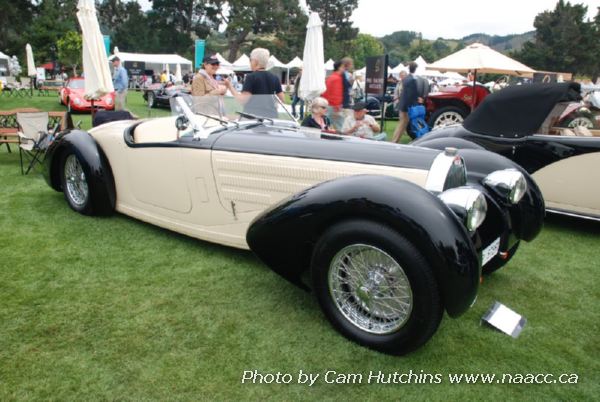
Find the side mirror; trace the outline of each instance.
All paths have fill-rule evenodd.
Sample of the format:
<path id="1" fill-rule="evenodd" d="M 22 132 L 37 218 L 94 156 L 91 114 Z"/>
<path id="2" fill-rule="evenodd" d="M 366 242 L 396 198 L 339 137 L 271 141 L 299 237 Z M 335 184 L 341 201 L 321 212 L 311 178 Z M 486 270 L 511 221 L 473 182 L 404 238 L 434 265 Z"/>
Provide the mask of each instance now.
<path id="1" fill-rule="evenodd" d="M 182 116 L 178 116 L 175 122 L 177 130 L 179 131 L 183 131 L 187 129 L 189 125 L 189 121 L 185 116 L 181 115 Z"/>

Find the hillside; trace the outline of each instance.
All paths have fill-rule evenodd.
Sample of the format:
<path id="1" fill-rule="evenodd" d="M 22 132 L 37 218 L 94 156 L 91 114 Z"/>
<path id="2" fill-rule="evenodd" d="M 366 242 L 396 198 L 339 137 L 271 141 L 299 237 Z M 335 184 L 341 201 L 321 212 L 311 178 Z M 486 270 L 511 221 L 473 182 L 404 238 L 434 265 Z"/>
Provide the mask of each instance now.
<path id="1" fill-rule="evenodd" d="M 494 35 L 492 36 L 481 33 L 472 34 L 462 38 L 461 41 L 466 44 L 470 44 L 476 42 L 482 43 L 491 47 L 500 52 L 516 51 L 520 50 L 525 42 L 534 40 L 535 36 L 535 30 L 521 34 L 516 34 L 501 36 Z"/>

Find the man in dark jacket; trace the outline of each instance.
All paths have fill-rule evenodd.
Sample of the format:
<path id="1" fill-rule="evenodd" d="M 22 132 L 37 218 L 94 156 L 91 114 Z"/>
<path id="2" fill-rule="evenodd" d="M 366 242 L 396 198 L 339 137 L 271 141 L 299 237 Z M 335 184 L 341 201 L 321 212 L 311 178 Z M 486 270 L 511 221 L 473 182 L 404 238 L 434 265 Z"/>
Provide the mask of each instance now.
<path id="1" fill-rule="evenodd" d="M 409 75 L 403 79 L 402 84 L 403 89 L 399 103 L 399 107 L 400 119 L 393 136 L 392 141 L 398 143 L 400 142 L 402 135 L 405 131 L 409 123 L 408 112 L 408 108 L 418 103 L 419 95 L 416 78 L 413 75 L 418 65 L 414 62 L 409 63 L 409 64 Z"/>

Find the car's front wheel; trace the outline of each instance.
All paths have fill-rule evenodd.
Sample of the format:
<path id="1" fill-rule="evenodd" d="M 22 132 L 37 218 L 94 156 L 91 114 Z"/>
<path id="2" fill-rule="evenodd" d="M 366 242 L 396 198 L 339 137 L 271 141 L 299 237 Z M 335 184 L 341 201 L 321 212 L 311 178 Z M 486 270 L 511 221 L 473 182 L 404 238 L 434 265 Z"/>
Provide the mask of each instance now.
<path id="1" fill-rule="evenodd" d="M 351 340 L 381 352 L 400 355 L 413 351 L 428 341 L 438 328 L 443 314 L 443 309 L 437 283 L 431 268 L 417 248 L 407 239 L 389 227 L 370 221 L 355 220 L 339 223 L 326 231 L 315 246 L 311 267 L 312 282 L 318 300 L 327 318 L 338 331 Z"/>

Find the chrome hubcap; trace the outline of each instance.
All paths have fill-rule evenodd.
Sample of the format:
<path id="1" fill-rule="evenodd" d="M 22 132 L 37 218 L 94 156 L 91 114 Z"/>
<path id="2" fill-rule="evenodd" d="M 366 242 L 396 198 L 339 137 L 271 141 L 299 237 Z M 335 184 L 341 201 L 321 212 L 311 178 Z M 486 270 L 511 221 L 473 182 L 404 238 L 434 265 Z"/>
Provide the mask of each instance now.
<path id="1" fill-rule="evenodd" d="M 64 172 L 66 180 L 66 187 L 69 198 L 75 205 L 82 206 L 86 203 L 88 196 L 88 188 L 86 178 L 80 163 L 75 155 L 71 154 L 66 158 Z"/>
<path id="2" fill-rule="evenodd" d="M 445 112 L 440 115 L 435 122 L 434 126 L 439 127 L 457 124 L 461 124 L 464 120 L 462 116 L 458 113 L 449 111 L 450 112 Z"/>
<path id="3" fill-rule="evenodd" d="M 330 264 L 328 279 L 329 292 L 339 311 L 354 325 L 364 331 L 376 334 L 387 334 L 399 330 L 406 322 L 410 316 L 413 306 L 413 296 L 409 281 L 403 269 L 392 257 L 380 249 L 372 246 L 360 244 L 354 244 L 344 248 L 337 253 Z"/>

